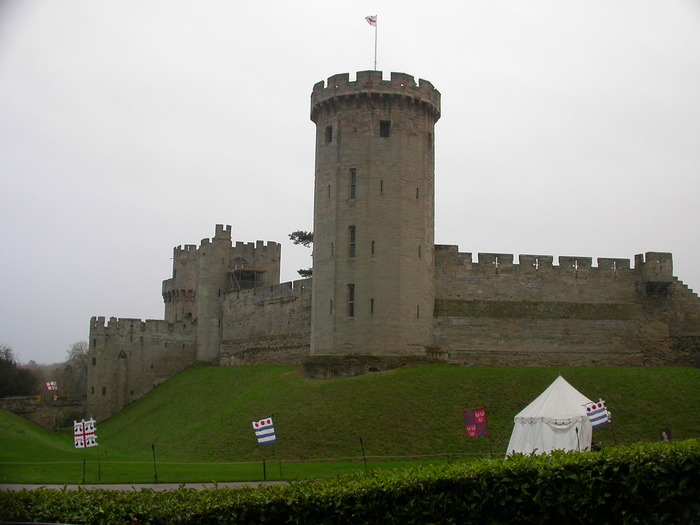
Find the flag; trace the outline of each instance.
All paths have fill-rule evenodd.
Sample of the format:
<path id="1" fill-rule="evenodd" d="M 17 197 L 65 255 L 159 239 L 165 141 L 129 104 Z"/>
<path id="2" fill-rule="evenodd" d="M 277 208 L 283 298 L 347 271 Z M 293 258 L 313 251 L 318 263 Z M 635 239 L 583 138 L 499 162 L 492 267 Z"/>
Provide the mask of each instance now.
<path id="1" fill-rule="evenodd" d="M 50 381 L 46 383 L 47 389 L 50 391 L 56 391 L 58 390 L 56 381 Z"/>
<path id="2" fill-rule="evenodd" d="M 473 409 L 469 411 L 463 411 L 465 427 L 467 437 L 476 437 L 489 434 L 486 413 L 486 411 L 483 407 L 478 409 Z"/>
<path id="3" fill-rule="evenodd" d="M 585 405 L 587 416 L 594 429 L 604 426 L 610 422 L 611 416 L 606 407 L 605 402 L 602 398 L 597 402 L 590 403 Z"/>
<path id="4" fill-rule="evenodd" d="M 276 443 L 276 436 L 272 417 L 268 417 L 257 421 L 253 420 L 252 425 L 259 445 L 267 445 Z"/>
<path id="5" fill-rule="evenodd" d="M 74 444 L 75 448 L 85 448 L 95 446 L 97 446 L 97 437 L 95 433 L 96 429 L 96 421 L 91 417 L 89 420 L 74 421 Z"/>
<path id="6" fill-rule="evenodd" d="M 372 26 L 376 26 L 377 24 L 377 15 L 372 15 L 370 16 L 366 16 L 365 18 L 368 23 Z"/>

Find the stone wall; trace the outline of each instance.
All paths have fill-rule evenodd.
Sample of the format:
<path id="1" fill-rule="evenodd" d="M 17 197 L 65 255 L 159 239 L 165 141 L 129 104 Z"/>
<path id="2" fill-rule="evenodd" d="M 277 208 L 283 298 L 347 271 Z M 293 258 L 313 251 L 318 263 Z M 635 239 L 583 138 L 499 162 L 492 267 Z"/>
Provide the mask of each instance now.
<path id="1" fill-rule="evenodd" d="M 304 358 L 309 355 L 311 323 L 311 278 L 285 283 L 279 285 L 231 293 L 225 298 L 223 306 L 223 320 L 220 364 L 227 366 L 234 365 L 261 364 L 300 364 Z"/>
<path id="2" fill-rule="evenodd" d="M 157 320 L 119 319 L 112 317 L 106 325 L 104 317 L 93 317 L 90 326 L 90 349 L 88 353 L 88 370 L 87 415 L 94 417 L 99 421 L 115 413 L 126 405 L 141 397 L 153 388 L 194 363 L 196 358 L 196 321 L 184 321 L 172 322 Z"/>
<path id="3" fill-rule="evenodd" d="M 456 246 L 436 246 L 435 352 L 448 362 L 461 365 L 484 366 L 646 366 L 691 365 L 697 363 L 700 331 L 700 303 L 696 295 L 671 275 L 672 265 L 670 254 L 651 252 L 636 258 L 633 269 L 628 259 L 598 259 L 596 267 L 587 257 L 559 257 L 557 266 L 552 255 L 521 255 L 516 265 L 512 254 L 479 254 L 475 263 L 470 253 L 459 253 Z"/>
<path id="4" fill-rule="evenodd" d="M 27 396 L 9 397 L 0 399 L 0 408 L 19 415 L 48 430 L 55 431 L 72 425 L 72 421 L 85 418 L 86 409 L 86 396 L 60 395 L 55 399 L 51 396 Z"/>

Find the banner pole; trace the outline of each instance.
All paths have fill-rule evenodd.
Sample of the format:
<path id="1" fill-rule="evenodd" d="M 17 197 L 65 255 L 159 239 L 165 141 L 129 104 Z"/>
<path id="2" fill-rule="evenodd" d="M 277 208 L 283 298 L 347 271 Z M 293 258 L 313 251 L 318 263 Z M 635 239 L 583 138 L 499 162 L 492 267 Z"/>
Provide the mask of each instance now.
<path id="1" fill-rule="evenodd" d="M 614 443 L 617 447 L 617 442 L 616 435 L 614 430 L 614 426 L 611 418 L 609 423 L 611 428 L 611 429 L 613 437 Z"/>
<path id="2" fill-rule="evenodd" d="M 158 479 L 156 463 L 155 445 L 153 442 L 151 446 L 152 448 L 153 463 L 154 473 L 154 478 L 155 484 L 158 484 Z"/>
<path id="3" fill-rule="evenodd" d="M 95 446 L 97 455 L 98 471 L 98 481 L 101 481 L 101 466 L 100 459 L 99 448 Z"/>
<path id="4" fill-rule="evenodd" d="M 363 443 L 362 437 L 360 436 L 359 435 L 360 446 L 361 444 L 361 449 L 363 457 L 364 465 L 365 470 L 367 470 L 367 462 L 364 448 Z"/>

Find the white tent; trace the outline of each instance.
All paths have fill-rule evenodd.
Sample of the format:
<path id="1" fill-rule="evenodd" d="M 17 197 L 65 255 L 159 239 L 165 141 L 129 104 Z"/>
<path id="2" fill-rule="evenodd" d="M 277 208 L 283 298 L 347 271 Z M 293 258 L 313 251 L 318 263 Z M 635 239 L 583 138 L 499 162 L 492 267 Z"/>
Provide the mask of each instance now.
<path id="1" fill-rule="evenodd" d="M 548 453 L 554 450 L 579 451 L 590 450 L 592 439 L 592 426 L 586 414 L 585 405 L 592 402 L 569 384 L 563 377 L 559 376 L 545 391 L 515 416 L 513 432 L 508 446 L 507 453 L 539 454 Z"/>

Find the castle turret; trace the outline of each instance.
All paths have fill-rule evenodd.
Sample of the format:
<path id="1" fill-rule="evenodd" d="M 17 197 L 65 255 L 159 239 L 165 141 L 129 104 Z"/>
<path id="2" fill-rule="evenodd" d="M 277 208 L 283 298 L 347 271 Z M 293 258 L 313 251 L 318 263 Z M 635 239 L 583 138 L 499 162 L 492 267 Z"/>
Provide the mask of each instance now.
<path id="1" fill-rule="evenodd" d="M 165 305 L 165 321 L 176 321 L 197 318 L 196 295 L 198 260 L 197 245 L 185 245 L 184 247 L 178 246 L 173 249 L 173 277 L 162 282 L 162 293 Z"/>
<path id="2" fill-rule="evenodd" d="M 197 289 L 198 342 L 197 361 L 210 361 L 218 359 L 222 319 L 222 296 L 230 290 L 229 275 L 231 244 L 231 227 L 217 224 L 215 228 L 215 236 L 211 239 L 202 239 L 199 251 L 199 259 Z"/>
<path id="3" fill-rule="evenodd" d="M 440 115 L 440 94 L 429 82 L 401 73 L 392 73 L 389 81 L 383 80 L 381 71 L 357 72 L 357 80 L 350 82 L 348 74 L 336 75 L 314 86 L 311 98 L 311 119 L 316 125 L 316 142 L 313 288 L 312 355 L 355 354 L 409 355 L 423 354 L 432 343 L 434 288 L 434 126 Z"/>

